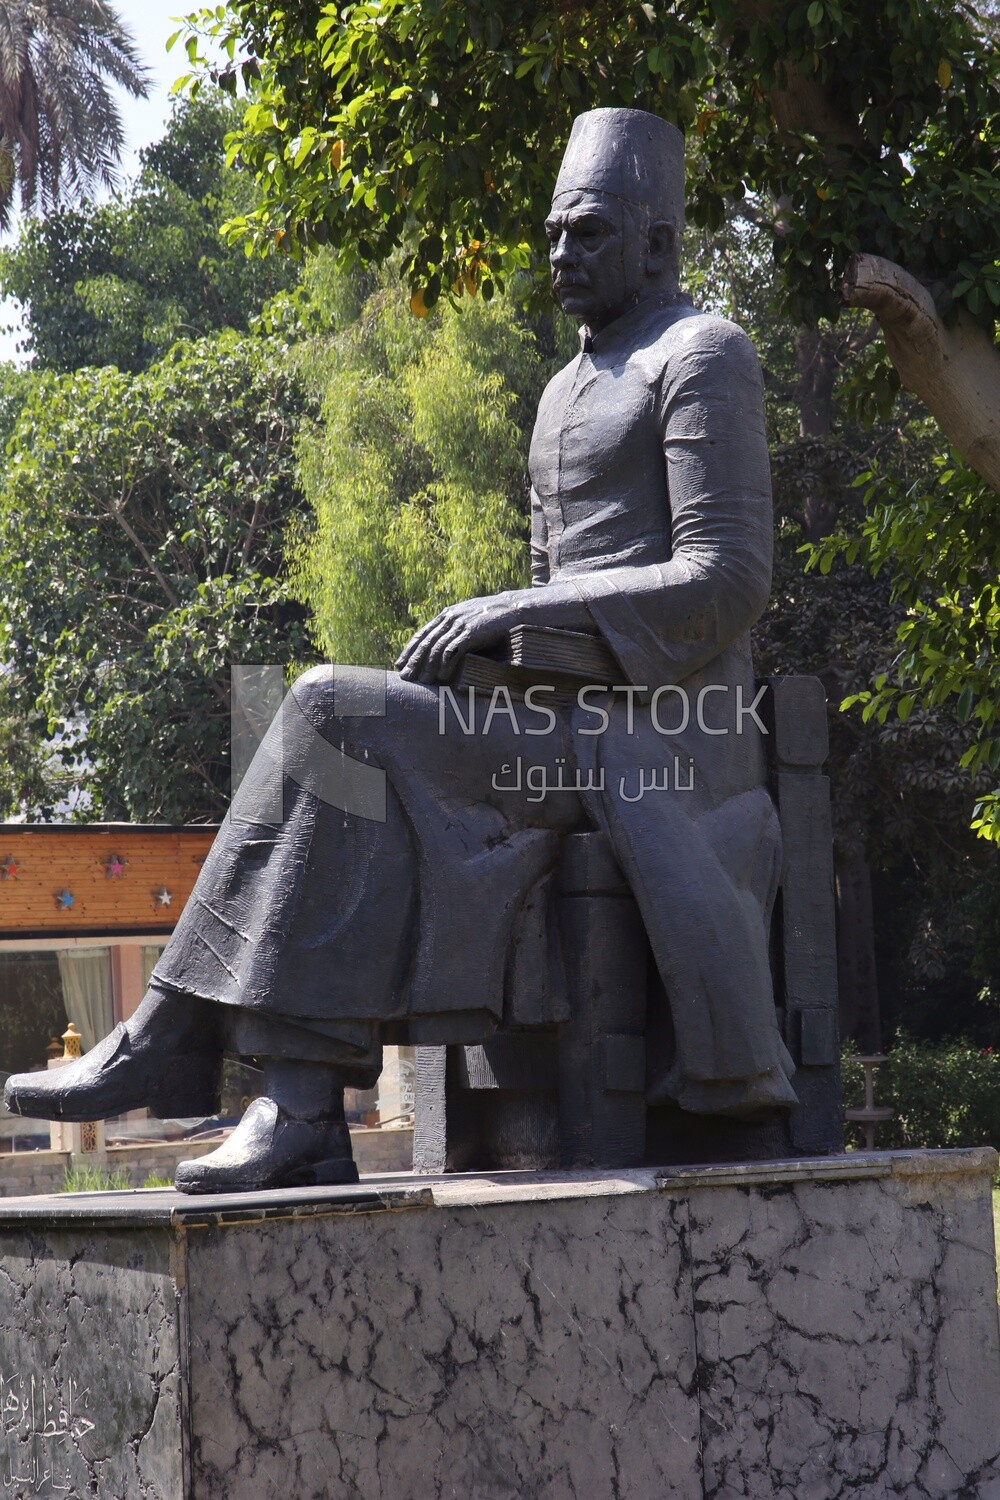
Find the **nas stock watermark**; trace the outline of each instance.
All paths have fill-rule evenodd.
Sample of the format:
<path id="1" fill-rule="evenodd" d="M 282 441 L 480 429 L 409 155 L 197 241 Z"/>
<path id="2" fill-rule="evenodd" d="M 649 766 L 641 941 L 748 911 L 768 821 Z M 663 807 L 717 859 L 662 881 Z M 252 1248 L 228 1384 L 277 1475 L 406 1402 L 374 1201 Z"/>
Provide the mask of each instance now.
<path id="1" fill-rule="evenodd" d="M 436 695 L 437 728 L 439 735 L 491 736 L 540 738 L 567 731 L 588 741 L 613 729 L 630 737 L 642 731 L 648 749 L 648 728 L 667 741 L 692 731 L 710 737 L 768 731 L 759 711 L 769 689 L 761 684 L 750 700 L 742 685 L 707 684 L 692 692 L 682 685 L 586 684 L 574 691 L 548 683 L 533 683 L 521 691 L 499 684 L 491 688 L 432 685 L 425 690 Z M 236 821 L 274 826 L 283 823 L 285 779 L 348 815 L 385 822 L 388 779 L 382 767 L 351 755 L 321 734 L 302 710 L 294 691 L 286 691 L 285 673 L 281 665 L 233 666 L 231 701 L 232 784 L 231 817 Z M 565 755 L 549 763 L 519 756 L 504 763 L 491 779 L 491 791 L 520 795 L 531 804 L 554 792 L 603 793 L 616 790 L 622 801 L 637 802 L 650 793 L 691 792 L 695 783 L 695 757 L 672 755 L 655 767 L 634 767 L 609 789 L 603 768 L 571 770 Z M 312 669 L 312 674 L 328 672 L 335 716 L 347 719 L 387 716 L 388 672 L 330 665 Z"/>

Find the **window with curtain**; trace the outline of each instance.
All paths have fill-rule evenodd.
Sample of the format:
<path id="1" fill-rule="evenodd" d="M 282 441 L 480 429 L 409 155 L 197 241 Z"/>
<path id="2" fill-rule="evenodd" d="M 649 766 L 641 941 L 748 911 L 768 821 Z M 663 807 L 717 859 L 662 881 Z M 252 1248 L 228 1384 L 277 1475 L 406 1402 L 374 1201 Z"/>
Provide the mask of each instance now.
<path id="1" fill-rule="evenodd" d="M 67 1024 L 58 956 L 52 949 L 33 952 L 0 951 L 0 1075 L 42 1068 L 46 1066 L 49 1045 L 53 1038 L 61 1038 Z"/>
<path id="2" fill-rule="evenodd" d="M 163 951 L 165 945 L 144 945 L 141 949 L 142 980 L 144 992 L 148 987 L 150 978 L 154 967 Z"/>
<path id="3" fill-rule="evenodd" d="M 113 985 L 110 950 L 106 947 L 92 948 L 74 947 L 58 951 L 58 963 L 66 1016 L 74 1022 L 81 1034 L 83 1052 L 89 1051 L 114 1025 Z"/>

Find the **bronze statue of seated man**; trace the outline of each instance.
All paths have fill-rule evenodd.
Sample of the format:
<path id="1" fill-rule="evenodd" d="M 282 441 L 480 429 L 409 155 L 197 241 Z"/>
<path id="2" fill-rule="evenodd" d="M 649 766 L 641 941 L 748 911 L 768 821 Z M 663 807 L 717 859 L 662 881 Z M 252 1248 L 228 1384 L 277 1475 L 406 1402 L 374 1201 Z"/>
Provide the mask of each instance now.
<path id="1" fill-rule="evenodd" d="M 20 1114 L 85 1121 L 143 1106 L 171 1115 L 210 1113 L 216 1106 L 224 1050 L 261 1059 L 265 1089 L 218 1151 L 178 1166 L 176 1187 L 195 1193 L 356 1180 L 343 1109 L 343 1086 L 371 1087 L 380 1070 L 381 1042 L 479 1042 L 503 1021 L 512 985 L 533 991 L 526 1004 L 551 1020 L 560 964 L 550 902 L 563 836 L 590 827 L 607 836 L 637 902 L 669 1003 L 674 1055 L 648 1096 L 700 1114 L 753 1118 L 795 1106 L 791 1062 L 777 1031 L 766 936 L 781 856 L 778 820 L 767 789 L 748 633 L 769 598 L 772 518 L 760 371 L 748 339 L 729 322 L 698 313 L 679 291 L 677 253 L 683 218 L 683 141 L 673 126 L 637 110 L 595 110 L 576 120 L 546 223 L 555 296 L 582 324 L 580 354 L 550 382 L 541 400 L 531 446 L 533 587 L 452 605 L 413 636 L 392 673 L 318 667 L 297 681 L 262 744 L 136 1013 L 78 1062 L 53 1072 L 12 1077 L 7 1106 Z M 610 666 L 582 692 L 529 691 L 515 669 L 503 687 L 502 649 L 526 626 L 589 638 Z M 467 691 L 458 673 L 491 654 L 502 687 Z M 279 796 L 281 820 L 262 814 Z"/>

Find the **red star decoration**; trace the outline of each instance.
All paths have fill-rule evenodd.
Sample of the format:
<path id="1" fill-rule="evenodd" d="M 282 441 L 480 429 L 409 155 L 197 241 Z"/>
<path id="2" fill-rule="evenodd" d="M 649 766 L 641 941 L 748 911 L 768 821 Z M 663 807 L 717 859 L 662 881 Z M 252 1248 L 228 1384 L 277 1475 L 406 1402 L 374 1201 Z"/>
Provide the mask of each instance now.
<path id="1" fill-rule="evenodd" d="M 0 876 L 3 880 L 16 879 L 18 875 L 20 867 L 13 857 L 9 854 L 0 865 Z"/>
<path id="2" fill-rule="evenodd" d="M 121 878 L 124 874 L 128 862 L 118 854 L 112 854 L 106 862 L 106 878 L 110 879 L 117 878 Z"/>

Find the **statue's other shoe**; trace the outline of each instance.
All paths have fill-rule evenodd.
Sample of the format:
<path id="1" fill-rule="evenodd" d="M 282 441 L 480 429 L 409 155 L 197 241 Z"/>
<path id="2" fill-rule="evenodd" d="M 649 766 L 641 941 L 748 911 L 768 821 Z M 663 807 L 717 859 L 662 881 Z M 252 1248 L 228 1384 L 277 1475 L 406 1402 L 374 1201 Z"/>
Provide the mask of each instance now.
<path id="1" fill-rule="evenodd" d="M 9 1112 L 24 1116 L 75 1122 L 101 1120 L 133 1109 L 147 1107 L 160 1116 L 186 1117 L 212 1115 L 219 1109 L 220 1055 L 216 1050 L 177 1051 L 173 1055 L 147 1040 L 140 1048 L 134 1045 L 126 1023 L 122 1023 L 81 1058 L 52 1070 L 11 1075 L 5 1088 L 4 1101 Z"/>
<path id="2" fill-rule="evenodd" d="M 358 1172 L 352 1156 L 349 1130 L 343 1119 L 310 1120 L 296 1117 L 269 1097 L 254 1099 L 230 1137 L 210 1155 L 179 1162 L 175 1175 L 175 1188 L 186 1193 L 230 1192 L 358 1182 Z"/>

